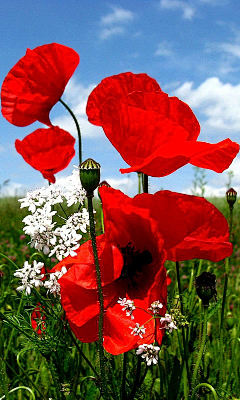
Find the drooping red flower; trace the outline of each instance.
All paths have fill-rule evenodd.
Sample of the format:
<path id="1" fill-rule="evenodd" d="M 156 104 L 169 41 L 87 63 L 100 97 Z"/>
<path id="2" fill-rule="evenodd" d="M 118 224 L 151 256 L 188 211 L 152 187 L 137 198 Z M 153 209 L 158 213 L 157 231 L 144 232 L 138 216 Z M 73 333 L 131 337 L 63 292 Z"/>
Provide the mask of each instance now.
<path id="1" fill-rule="evenodd" d="M 221 172 L 228 168 L 239 150 L 239 145 L 228 138 L 216 144 L 197 141 L 200 131 L 200 126 L 190 107 L 176 97 L 169 97 L 161 89 L 155 80 L 145 74 L 134 74 L 128 72 L 106 78 L 93 90 L 89 97 L 87 105 L 87 113 L 89 121 L 94 124 L 102 127 L 107 137 L 123 158 L 131 167 L 119 171 L 126 173 L 135 171 L 144 173 L 151 176 L 159 177 L 168 175 L 188 163 L 203 168 L 210 169 L 216 172 Z"/>
<path id="2" fill-rule="evenodd" d="M 166 311 L 167 293 L 167 283 L 164 263 L 166 259 L 178 259 L 178 246 L 183 247 L 188 258 L 202 257 L 216 261 L 231 254 L 232 247 L 228 240 L 228 231 L 225 219 L 220 212 L 203 198 L 178 194 L 167 191 L 159 192 L 153 195 L 147 194 L 138 195 L 132 199 L 117 190 L 103 186 L 99 190 L 103 206 L 105 233 L 97 237 L 97 243 L 102 281 L 104 301 L 104 346 L 107 351 L 113 354 L 119 354 L 134 348 L 144 343 L 153 343 L 155 339 L 161 344 L 164 331 L 158 319 L 150 321 L 145 325 L 146 331 L 141 337 L 132 333 L 132 329 L 137 322 L 141 326 L 147 322 L 150 317 L 148 313 L 152 303 L 158 301 L 163 304 L 160 315 L 164 316 Z M 61 301 L 72 330 L 79 339 L 84 342 L 91 342 L 98 339 L 98 328 L 99 306 L 95 267 L 91 244 L 90 240 L 78 248 L 76 257 L 68 257 L 55 266 L 53 270 L 61 270 L 63 264 L 69 271 L 58 281 L 61 287 Z M 118 302 L 119 298 L 133 301 L 136 308 L 133 312 L 134 320 L 129 317 Z M 185 248 L 185 241 L 190 239 L 193 243 L 192 248 Z M 188 217 L 189 206 L 193 208 Z M 205 212 L 206 218 L 202 217 Z"/>
<path id="3" fill-rule="evenodd" d="M 52 43 L 37 47 L 33 50 L 27 49 L 26 55 L 20 59 L 10 71 L 3 82 L 1 91 L 2 111 L 3 116 L 11 123 L 17 126 L 26 126 L 38 120 L 43 123 L 50 126 L 49 114 L 51 109 L 57 102 L 63 94 L 65 87 L 79 63 L 79 56 L 73 49 L 57 43 Z"/>
<path id="4" fill-rule="evenodd" d="M 44 177 L 54 184 L 55 180 L 54 174 L 66 168 L 75 154 L 74 143 L 75 145 L 75 138 L 66 131 L 56 126 L 51 127 L 46 129 L 40 128 L 28 135 L 21 141 L 17 139 L 15 142 L 15 146 L 18 153 L 21 154 L 25 161 L 33 167 L 41 172 Z"/>

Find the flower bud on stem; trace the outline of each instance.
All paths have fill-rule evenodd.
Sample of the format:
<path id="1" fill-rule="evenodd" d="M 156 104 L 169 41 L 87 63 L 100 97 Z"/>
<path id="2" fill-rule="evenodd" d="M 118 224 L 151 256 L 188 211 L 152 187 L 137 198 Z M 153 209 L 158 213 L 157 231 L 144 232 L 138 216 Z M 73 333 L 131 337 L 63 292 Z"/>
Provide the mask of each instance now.
<path id="1" fill-rule="evenodd" d="M 103 292 L 101 282 L 101 274 L 99 261 L 97 251 L 96 236 L 94 219 L 93 208 L 93 204 L 92 200 L 94 191 L 97 187 L 100 181 L 100 164 L 91 159 L 88 159 L 80 165 L 80 178 L 83 188 L 87 191 L 88 208 L 90 228 L 90 232 L 96 273 L 97 282 L 99 299 L 100 310 L 99 321 L 99 349 L 100 369 L 102 385 L 102 395 L 105 400 L 109 399 L 107 384 L 105 364 L 105 360 L 103 344 L 103 323 L 104 307 Z"/>

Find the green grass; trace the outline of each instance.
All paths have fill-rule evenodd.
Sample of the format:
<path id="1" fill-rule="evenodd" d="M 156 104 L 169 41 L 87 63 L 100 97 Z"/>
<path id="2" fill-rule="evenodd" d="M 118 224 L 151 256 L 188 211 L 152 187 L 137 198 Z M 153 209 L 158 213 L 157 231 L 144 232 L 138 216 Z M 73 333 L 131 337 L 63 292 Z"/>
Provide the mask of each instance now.
<path id="1" fill-rule="evenodd" d="M 9 321 L 0 320 L 0 398 L 22 400 L 32 398 L 27 389 L 19 389 L 11 394 L 7 393 L 20 385 L 31 389 L 38 400 L 45 400 L 79 399 L 83 400 L 100 399 L 99 380 L 89 365 L 83 358 L 82 352 L 90 361 L 94 369 L 99 370 L 96 343 L 82 344 L 71 336 L 65 322 L 63 313 L 58 301 L 53 298 L 44 300 L 43 309 L 47 323 L 45 335 L 39 335 L 32 331 L 30 319 L 33 309 L 39 302 L 39 293 L 34 291 L 30 298 L 15 291 L 19 281 L 12 276 L 14 269 L 13 265 L 0 257 L 1 272 L 0 283 L 0 311 Z M 240 301 L 239 297 L 240 283 L 239 265 L 240 259 L 240 204 L 236 204 L 234 209 L 233 240 L 234 250 L 231 258 L 226 307 L 226 318 L 224 322 L 222 337 L 219 333 L 219 326 L 224 279 L 224 261 L 217 263 L 203 260 L 201 270 L 207 270 L 216 274 L 217 280 L 218 302 L 211 302 L 208 312 L 208 333 L 203 360 L 197 378 L 200 383 L 207 383 L 215 388 L 219 399 L 232 399 L 240 397 L 240 355 L 239 342 Z M 140 362 L 141 370 L 140 379 L 143 383 L 135 393 L 132 392 L 137 375 L 139 361 L 133 350 L 126 355 L 127 369 L 124 384 L 128 399 L 157 400 L 182 400 L 188 389 L 186 371 L 182 369 L 182 347 L 181 330 L 165 335 L 161 349 L 159 366 L 146 368 L 145 362 Z M 26 209 L 20 210 L 17 198 L 0 198 L 0 251 L 16 263 L 18 269 L 36 251 L 28 246 L 29 238 L 22 236 L 23 218 L 28 213 Z M 201 302 L 196 295 L 194 286 L 189 290 L 190 280 L 196 276 L 199 265 L 198 260 L 181 263 L 181 283 L 183 291 L 184 314 L 190 323 L 185 330 L 188 355 L 188 363 L 191 376 L 199 350 L 203 319 Z M 112 399 L 121 400 L 122 383 L 123 355 L 115 357 L 108 354 L 106 362 L 109 379 L 109 391 Z M 179 302 L 174 263 L 166 262 L 166 268 L 172 270 L 170 274 L 172 282 L 169 288 L 168 302 L 171 308 L 178 308 Z M 229 216 L 228 205 L 224 199 L 210 199 L 228 219 Z M 210 400 L 214 398 L 207 387 L 199 389 L 198 393 L 201 399 Z M 97 228 L 100 232 L 99 217 L 97 213 Z"/>

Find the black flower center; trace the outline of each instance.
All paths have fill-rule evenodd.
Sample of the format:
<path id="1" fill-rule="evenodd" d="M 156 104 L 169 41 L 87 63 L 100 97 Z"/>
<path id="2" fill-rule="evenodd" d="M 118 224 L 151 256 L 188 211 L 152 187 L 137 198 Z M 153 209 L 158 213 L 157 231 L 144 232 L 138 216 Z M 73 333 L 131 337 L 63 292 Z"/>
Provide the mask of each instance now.
<path id="1" fill-rule="evenodd" d="M 151 264 L 152 260 L 152 256 L 150 252 L 148 250 L 138 251 L 140 250 L 135 250 L 132 244 L 128 243 L 126 247 L 120 248 L 121 252 L 123 256 L 124 263 L 120 278 L 130 278 L 131 281 L 138 275 L 142 273 L 143 269 L 143 267 L 149 264 Z"/>

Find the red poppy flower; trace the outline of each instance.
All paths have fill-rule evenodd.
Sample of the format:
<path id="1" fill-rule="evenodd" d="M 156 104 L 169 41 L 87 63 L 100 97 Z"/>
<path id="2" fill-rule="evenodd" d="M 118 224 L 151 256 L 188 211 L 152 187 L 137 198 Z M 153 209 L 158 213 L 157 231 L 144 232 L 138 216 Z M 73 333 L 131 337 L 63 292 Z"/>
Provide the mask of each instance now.
<path id="1" fill-rule="evenodd" d="M 220 258 L 231 254 L 232 250 L 231 244 L 221 241 L 228 240 L 225 219 L 212 205 L 202 198 L 169 192 L 159 192 L 154 195 L 145 194 L 139 195 L 132 199 L 117 190 L 103 186 L 99 190 L 103 205 L 105 233 L 97 237 L 98 254 L 100 263 L 104 301 L 104 346 L 107 351 L 113 354 L 119 354 L 134 348 L 144 343 L 153 343 L 155 339 L 161 344 L 164 332 L 159 318 L 146 323 L 150 317 L 148 313 L 152 303 L 158 301 L 163 305 L 159 315 L 165 316 L 167 297 L 167 283 L 164 262 L 166 258 L 173 259 L 171 251 L 176 255 L 178 245 L 184 246 L 184 239 L 192 238 L 193 248 L 186 249 L 188 256 L 194 257 L 208 255 L 206 245 L 211 259 Z M 58 281 L 61 287 L 61 301 L 72 330 L 79 339 L 84 342 L 91 342 L 98 339 L 98 327 L 99 307 L 97 286 L 95 269 L 91 243 L 89 240 L 78 249 L 76 257 L 68 257 L 55 266 L 53 270 L 61 270 L 63 265 L 68 268 L 68 272 Z M 134 320 L 127 316 L 118 302 L 119 298 L 132 301 L 136 308 L 133 312 Z M 136 323 L 147 328 L 142 336 L 131 334 Z M 207 217 L 202 220 L 203 212 L 207 214 L 211 211 L 209 226 L 207 226 Z M 194 209 L 186 218 L 190 205 Z M 215 253 L 210 247 L 210 242 L 214 248 L 217 241 Z M 205 238 L 201 249 L 201 237 Z M 210 225 L 217 223 L 216 229 Z M 205 229 L 209 230 L 207 235 Z"/>
<path id="2" fill-rule="evenodd" d="M 33 167 L 41 172 L 44 177 L 54 184 L 55 180 L 54 174 L 66 168 L 75 154 L 74 143 L 75 145 L 75 138 L 66 131 L 56 126 L 45 129 L 41 128 L 28 135 L 21 141 L 17 139 L 15 142 L 15 146 L 18 153 L 21 154 L 25 161 Z"/>
<path id="3" fill-rule="evenodd" d="M 51 109 L 57 102 L 63 94 L 66 85 L 79 63 L 79 56 L 73 49 L 56 43 L 52 43 L 37 47 L 33 50 L 27 49 L 26 55 L 20 59 L 7 75 L 2 85 L 1 96 L 3 116 L 11 123 L 18 126 L 26 126 L 38 120 L 44 124 L 51 125 L 49 118 L 49 113 Z"/>
<path id="4" fill-rule="evenodd" d="M 42 335 L 44 332 L 46 328 L 45 323 L 46 317 L 42 310 L 42 307 L 40 303 L 38 303 L 31 315 L 31 323 L 32 327 L 36 332 L 37 334 Z"/>
<path id="5" fill-rule="evenodd" d="M 203 168 L 211 169 L 216 172 L 221 172 L 228 168 L 239 150 L 239 145 L 229 139 L 224 140 L 216 144 L 212 144 L 197 141 L 200 131 L 200 126 L 194 114 L 188 105 L 175 97 L 170 97 L 162 91 L 156 81 L 144 74 L 133 74 L 128 72 L 106 78 L 93 90 L 89 97 L 87 105 L 87 114 L 90 122 L 102 127 L 107 137 L 123 158 L 131 167 L 119 171 L 126 173 L 137 171 L 152 176 L 159 177 L 168 175 L 188 163 Z"/>

